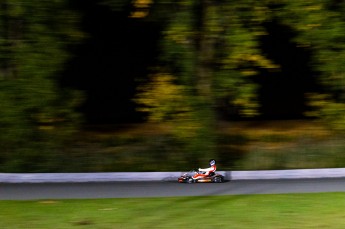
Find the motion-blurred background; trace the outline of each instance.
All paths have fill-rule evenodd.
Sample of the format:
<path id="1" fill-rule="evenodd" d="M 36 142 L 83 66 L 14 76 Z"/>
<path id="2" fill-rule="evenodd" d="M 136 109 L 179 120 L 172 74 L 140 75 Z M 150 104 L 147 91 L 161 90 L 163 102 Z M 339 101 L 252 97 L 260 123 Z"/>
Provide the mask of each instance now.
<path id="1" fill-rule="evenodd" d="M 345 2 L 336 0 L 244 0 L 238 1 L 214 0 L 1 0 L 0 8 L 0 172 L 86 172 L 109 171 L 174 171 L 206 166 L 210 158 L 216 158 L 220 170 L 279 169 L 345 167 L 345 143 L 343 139 L 345 127 Z"/>

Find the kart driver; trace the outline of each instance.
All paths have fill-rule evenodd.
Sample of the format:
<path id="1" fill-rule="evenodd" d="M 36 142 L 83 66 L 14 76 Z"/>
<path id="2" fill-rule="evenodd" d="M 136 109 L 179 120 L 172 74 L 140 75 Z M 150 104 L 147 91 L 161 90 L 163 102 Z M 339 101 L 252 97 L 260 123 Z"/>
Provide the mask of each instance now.
<path id="1" fill-rule="evenodd" d="M 193 179 L 197 179 L 201 178 L 206 177 L 215 172 L 216 170 L 216 161 L 213 159 L 212 158 L 209 162 L 210 167 L 208 168 L 203 168 L 205 169 L 199 168 L 199 170 L 198 171 L 203 173 L 196 173 L 193 177 Z"/>

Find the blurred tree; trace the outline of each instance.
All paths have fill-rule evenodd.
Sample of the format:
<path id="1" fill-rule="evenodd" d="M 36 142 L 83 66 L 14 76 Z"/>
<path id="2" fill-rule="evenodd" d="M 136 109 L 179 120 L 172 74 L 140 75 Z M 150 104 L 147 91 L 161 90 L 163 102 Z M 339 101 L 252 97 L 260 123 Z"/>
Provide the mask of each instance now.
<path id="1" fill-rule="evenodd" d="M 258 73 L 256 69 L 261 68 L 275 69 L 279 67 L 263 56 L 259 48 L 257 37 L 263 33 L 262 23 L 267 17 L 264 7 L 255 1 L 251 0 L 236 2 L 201 0 L 165 1 L 157 3 L 156 10 L 165 7 L 169 9 L 169 16 L 165 18 L 167 25 L 163 33 L 162 48 L 162 72 L 154 77 L 149 87 L 142 89 L 138 100 L 152 116 L 157 117 L 157 112 L 162 113 L 173 110 L 179 114 L 183 113 L 183 116 L 159 115 L 160 119 L 155 121 L 171 121 L 177 130 L 176 136 L 181 136 L 188 145 L 187 149 L 192 160 L 205 159 L 216 155 L 216 144 L 217 138 L 215 133 L 217 110 L 218 106 L 231 105 L 236 106 L 243 116 L 252 116 L 257 114 L 258 103 L 256 97 L 256 86 L 250 78 Z M 160 84 L 156 84 L 157 76 L 174 75 L 174 80 L 164 81 Z M 169 94 L 161 93 L 164 89 L 171 88 L 169 82 L 178 85 L 179 90 L 169 90 Z M 180 101 L 184 100 L 183 106 L 175 106 L 182 103 Z"/>
<path id="2" fill-rule="evenodd" d="M 77 124 L 79 117 L 73 110 L 81 97 L 78 92 L 59 87 L 60 72 L 64 69 L 64 64 L 69 57 L 67 50 L 73 43 L 81 39 L 82 35 L 77 28 L 78 17 L 76 13 L 69 10 L 68 1 L 63 0 L 49 1 L 3 0 L 0 4 L 0 96 L 1 100 L 0 107 L 1 112 L 0 117 L 0 143 L 1 147 L 0 164 L 1 171 L 24 171 L 29 172 L 54 170 L 53 164 L 57 164 L 59 159 L 58 147 L 63 147 L 62 142 L 66 140 Z"/>
<path id="3" fill-rule="evenodd" d="M 307 112 L 306 115 L 319 118 L 323 120 L 333 128 L 344 131 L 345 129 L 345 118 L 344 114 L 345 108 L 345 66 L 343 63 L 345 56 L 345 33 L 344 29 L 345 23 L 345 1 L 325 0 L 301 1 L 295 0 L 293 1 L 281 1 L 279 5 L 270 15 L 278 18 L 284 23 L 294 28 L 298 34 L 295 39 L 296 43 L 300 46 L 310 49 L 312 54 L 310 65 L 318 74 L 318 79 L 321 89 L 312 93 L 305 94 L 307 98 L 314 109 L 310 112 Z"/>

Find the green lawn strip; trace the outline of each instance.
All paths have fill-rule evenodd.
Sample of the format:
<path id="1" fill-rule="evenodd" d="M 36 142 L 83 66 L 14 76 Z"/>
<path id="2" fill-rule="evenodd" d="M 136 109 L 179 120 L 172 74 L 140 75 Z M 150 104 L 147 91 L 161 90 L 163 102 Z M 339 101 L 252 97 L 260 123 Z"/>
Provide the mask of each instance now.
<path id="1" fill-rule="evenodd" d="M 345 193 L 319 193 L 314 194 L 254 195 L 242 195 L 199 197 L 148 198 L 117 199 L 75 200 L 20 201 L 0 201 L 0 228 L 12 229 L 24 228 L 47 229 L 52 228 L 56 229 L 63 228 L 124 228 L 128 229 L 135 228 L 195 228 L 199 229 L 206 228 L 256 228 L 272 229 L 295 228 L 345 228 Z"/>

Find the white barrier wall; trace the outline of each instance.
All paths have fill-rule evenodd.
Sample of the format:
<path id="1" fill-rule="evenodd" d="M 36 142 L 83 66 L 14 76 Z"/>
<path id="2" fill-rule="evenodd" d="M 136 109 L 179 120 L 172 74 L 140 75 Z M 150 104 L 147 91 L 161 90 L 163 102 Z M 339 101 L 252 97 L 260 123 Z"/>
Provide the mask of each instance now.
<path id="1" fill-rule="evenodd" d="M 177 179 L 183 172 L 112 172 L 108 173 L 0 173 L 0 183 L 42 183 L 75 182 L 105 182 L 128 181 L 176 181 Z M 290 179 L 313 178 L 334 178 L 345 177 L 345 168 L 340 168 L 336 169 L 309 169 L 287 170 L 276 170 L 254 171 L 219 171 L 218 173 L 224 175 L 227 180 L 236 180 L 279 179 Z"/>
<path id="2" fill-rule="evenodd" d="M 277 170 L 255 171 L 235 171 L 231 172 L 231 176 L 233 180 L 237 180 L 260 179 L 291 179 L 314 178 L 334 178 L 345 177 L 345 168 L 339 168 L 335 169 L 307 169 L 285 170 Z"/>

